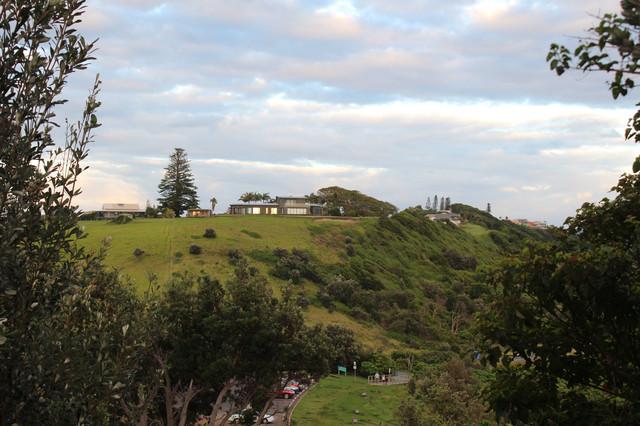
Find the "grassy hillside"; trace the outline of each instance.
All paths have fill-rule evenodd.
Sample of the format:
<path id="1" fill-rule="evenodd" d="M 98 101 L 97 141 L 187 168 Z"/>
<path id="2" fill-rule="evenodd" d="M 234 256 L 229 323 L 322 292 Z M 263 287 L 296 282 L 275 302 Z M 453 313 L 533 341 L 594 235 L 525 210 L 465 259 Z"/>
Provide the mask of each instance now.
<path id="1" fill-rule="evenodd" d="M 469 207 L 458 205 L 458 209 L 469 221 L 462 226 L 433 222 L 425 218 L 425 212 L 419 208 L 406 210 L 388 218 L 344 219 L 243 216 L 221 216 L 203 219 L 137 219 L 128 224 L 118 225 L 102 221 L 81 222 L 88 235 L 82 242 L 88 249 L 97 250 L 104 239 L 110 243 L 106 262 L 130 277 L 140 292 L 148 287 L 149 277 L 154 276 L 163 284 L 175 272 L 207 273 L 223 282 L 234 272 L 230 251 L 246 258 L 252 266 L 268 277 L 277 294 L 288 281 L 293 283 L 308 322 L 337 323 L 349 327 L 366 347 L 387 352 L 407 348 L 458 351 L 465 340 L 466 327 L 486 291 L 478 271 L 493 264 L 522 245 L 525 238 L 542 238 L 542 236 Z M 202 237 L 206 228 L 214 228 L 218 238 L 209 239 Z M 191 243 L 203 248 L 200 255 L 188 254 Z M 134 249 L 143 249 L 144 255 L 134 256 Z"/>
<path id="2" fill-rule="evenodd" d="M 324 379 L 303 398 L 294 412 L 292 424 L 297 425 L 310 425 L 327 426 L 352 424 L 354 418 L 358 419 L 358 424 L 369 425 L 390 425 L 394 424 L 395 413 L 402 400 L 407 394 L 406 386 L 402 385 L 378 386 L 368 386 L 366 379 L 332 375 Z M 361 395 L 366 392 L 366 396 Z"/>
<path id="3" fill-rule="evenodd" d="M 153 219 L 137 219 L 131 223 L 123 225 L 112 224 L 107 221 L 88 221 L 80 222 L 88 236 L 82 243 L 90 249 L 97 250 L 103 240 L 108 239 L 110 245 L 107 260 L 110 265 L 117 267 L 132 278 L 140 289 L 145 287 L 150 273 L 156 274 L 160 282 L 164 282 L 174 272 L 191 271 L 195 272 L 204 271 L 222 279 L 233 271 L 233 267 L 227 262 L 229 249 L 238 249 L 249 257 L 280 247 L 289 249 L 296 248 L 307 249 L 323 263 L 330 264 L 339 262 L 339 257 L 335 249 L 343 231 L 361 223 L 351 220 L 315 220 L 304 218 L 270 217 L 266 216 L 218 216 L 209 218 Z M 189 247 L 192 243 L 202 247 L 203 253 L 198 256 L 189 255 Z M 214 240 L 202 237 L 206 228 L 213 228 L 218 236 Z M 137 259 L 132 253 L 138 247 L 146 253 Z"/>

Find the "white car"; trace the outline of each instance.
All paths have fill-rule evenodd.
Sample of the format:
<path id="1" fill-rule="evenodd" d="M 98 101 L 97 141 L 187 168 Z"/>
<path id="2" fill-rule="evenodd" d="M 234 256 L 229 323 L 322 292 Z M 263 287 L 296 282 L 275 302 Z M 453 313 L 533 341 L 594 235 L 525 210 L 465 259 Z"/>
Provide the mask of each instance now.
<path id="1" fill-rule="evenodd" d="M 236 414 L 231 415 L 228 420 L 228 423 L 235 424 L 239 424 L 242 420 L 242 414 L 238 413 L 234 413 Z M 275 418 L 273 415 L 267 414 L 263 417 L 261 424 L 271 424 L 275 422 Z"/>

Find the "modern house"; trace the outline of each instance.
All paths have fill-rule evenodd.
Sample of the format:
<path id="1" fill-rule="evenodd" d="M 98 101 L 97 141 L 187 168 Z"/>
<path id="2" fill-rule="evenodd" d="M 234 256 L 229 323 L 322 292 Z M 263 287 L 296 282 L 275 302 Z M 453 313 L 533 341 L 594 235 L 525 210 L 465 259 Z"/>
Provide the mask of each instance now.
<path id="1" fill-rule="evenodd" d="M 144 217 L 145 213 L 145 209 L 140 208 L 139 204 L 127 203 L 105 203 L 102 207 L 102 211 L 96 212 L 96 216 L 100 218 L 109 219 L 115 218 L 122 215 L 129 215 L 133 217 Z"/>
<path id="2" fill-rule="evenodd" d="M 433 221 L 450 222 L 457 226 L 461 225 L 462 221 L 462 217 L 458 214 L 453 213 L 449 211 L 439 211 L 441 212 L 426 215 L 427 218 Z"/>
<path id="3" fill-rule="evenodd" d="M 277 197 L 274 203 L 243 203 L 230 205 L 228 213 L 232 215 L 277 215 L 300 216 L 323 216 L 323 205 L 317 204 L 309 203 L 305 197 Z"/>
<path id="4" fill-rule="evenodd" d="M 211 210 L 209 209 L 188 209 L 186 213 L 186 217 L 191 218 L 195 218 L 210 217 L 211 215 Z"/>

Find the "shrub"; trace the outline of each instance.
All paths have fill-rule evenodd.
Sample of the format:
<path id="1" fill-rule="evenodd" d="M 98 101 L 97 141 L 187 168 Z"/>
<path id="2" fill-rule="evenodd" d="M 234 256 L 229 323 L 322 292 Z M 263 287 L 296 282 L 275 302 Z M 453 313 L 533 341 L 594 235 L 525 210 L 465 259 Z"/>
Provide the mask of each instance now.
<path id="1" fill-rule="evenodd" d="M 127 224 L 133 221 L 133 217 L 129 215 L 119 215 L 119 216 L 109 221 L 111 222 L 109 223 L 121 225 L 123 224 Z"/>
<path id="2" fill-rule="evenodd" d="M 354 307 L 356 308 L 351 309 L 349 313 L 349 315 L 356 319 L 364 321 L 369 321 L 371 320 L 371 316 L 366 312 L 362 309 L 358 307 Z"/>
<path id="3" fill-rule="evenodd" d="M 230 249 L 227 254 L 229 259 L 229 262 L 233 265 L 237 265 L 242 258 L 243 257 L 239 250 L 235 249 Z"/>
<path id="4" fill-rule="evenodd" d="M 147 206 L 145 210 L 145 217 L 148 218 L 157 218 L 159 213 L 157 208 L 151 206 Z"/>
<path id="5" fill-rule="evenodd" d="M 174 254 L 174 255 L 176 259 L 181 259 L 183 257 L 183 253 L 179 251 Z"/>
<path id="6" fill-rule="evenodd" d="M 477 261 L 475 257 L 471 256 L 465 256 L 452 250 L 447 250 L 444 252 L 444 256 L 448 263 L 453 269 L 460 270 L 475 270 L 477 267 Z"/>
<path id="7" fill-rule="evenodd" d="M 341 302 L 352 307 L 354 294 L 359 290 L 359 285 L 356 281 L 348 279 L 338 275 L 326 286 L 326 291 L 332 298 Z"/>
<path id="8" fill-rule="evenodd" d="M 163 218 L 175 218 L 176 216 L 176 215 L 174 210 L 170 208 L 167 208 L 163 210 L 162 215 Z"/>
<path id="9" fill-rule="evenodd" d="M 273 253 L 278 258 L 272 274 L 277 277 L 286 280 L 290 280 L 295 283 L 301 282 L 303 277 L 313 282 L 321 283 L 322 279 L 315 265 L 312 261 L 311 255 L 307 251 L 296 249 L 289 252 L 286 249 L 276 248 Z"/>
<path id="10" fill-rule="evenodd" d="M 317 298 L 320 303 L 331 312 L 335 307 L 335 305 L 331 296 L 325 292 L 320 290 L 317 294 Z"/>
<path id="11" fill-rule="evenodd" d="M 355 248 L 353 245 L 347 245 L 346 248 L 346 253 L 349 257 L 353 257 L 355 254 L 356 253 Z"/>
<path id="12" fill-rule="evenodd" d="M 191 244 L 189 247 L 189 253 L 193 255 L 200 255 L 202 252 L 202 248 L 199 246 L 195 244 Z"/>
<path id="13" fill-rule="evenodd" d="M 353 240 L 350 236 L 346 236 L 345 239 L 345 244 L 349 245 L 353 244 Z"/>
<path id="14" fill-rule="evenodd" d="M 217 237 L 216 231 L 212 228 L 207 228 L 204 233 L 203 236 L 205 238 L 213 239 Z"/>
<path id="15" fill-rule="evenodd" d="M 136 257 L 139 257 L 143 255 L 145 253 L 144 250 L 140 249 L 141 248 L 137 248 L 133 251 L 133 255 Z"/>
<path id="16" fill-rule="evenodd" d="M 292 269 L 294 270 L 289 271 L 289 280 L 294 284 L 300 284 L 302 280 L 302 276 L 300 271 L 296 269 Z"/>
<path id="17" fill-rule="evenodd" d="M 310 303 L 308 299 L 305 295 L 299 295 L 296 300 L 297 305 L 302 309 L 305 310 L 307 309 Z"/>

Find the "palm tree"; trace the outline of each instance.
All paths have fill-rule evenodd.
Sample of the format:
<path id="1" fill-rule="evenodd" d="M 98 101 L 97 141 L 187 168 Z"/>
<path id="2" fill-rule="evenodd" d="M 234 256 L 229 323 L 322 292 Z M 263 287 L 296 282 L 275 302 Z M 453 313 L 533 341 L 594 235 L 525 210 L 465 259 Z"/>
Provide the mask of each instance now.
<path id="1" fill-rule="evenodd" d="M 213 210 L 214 211 L 217 204 L 218 203 L 216 198 L 214 197 L 213 196 L 210 200 L 211 206 L 211 210 L 213 214 Z"/>

